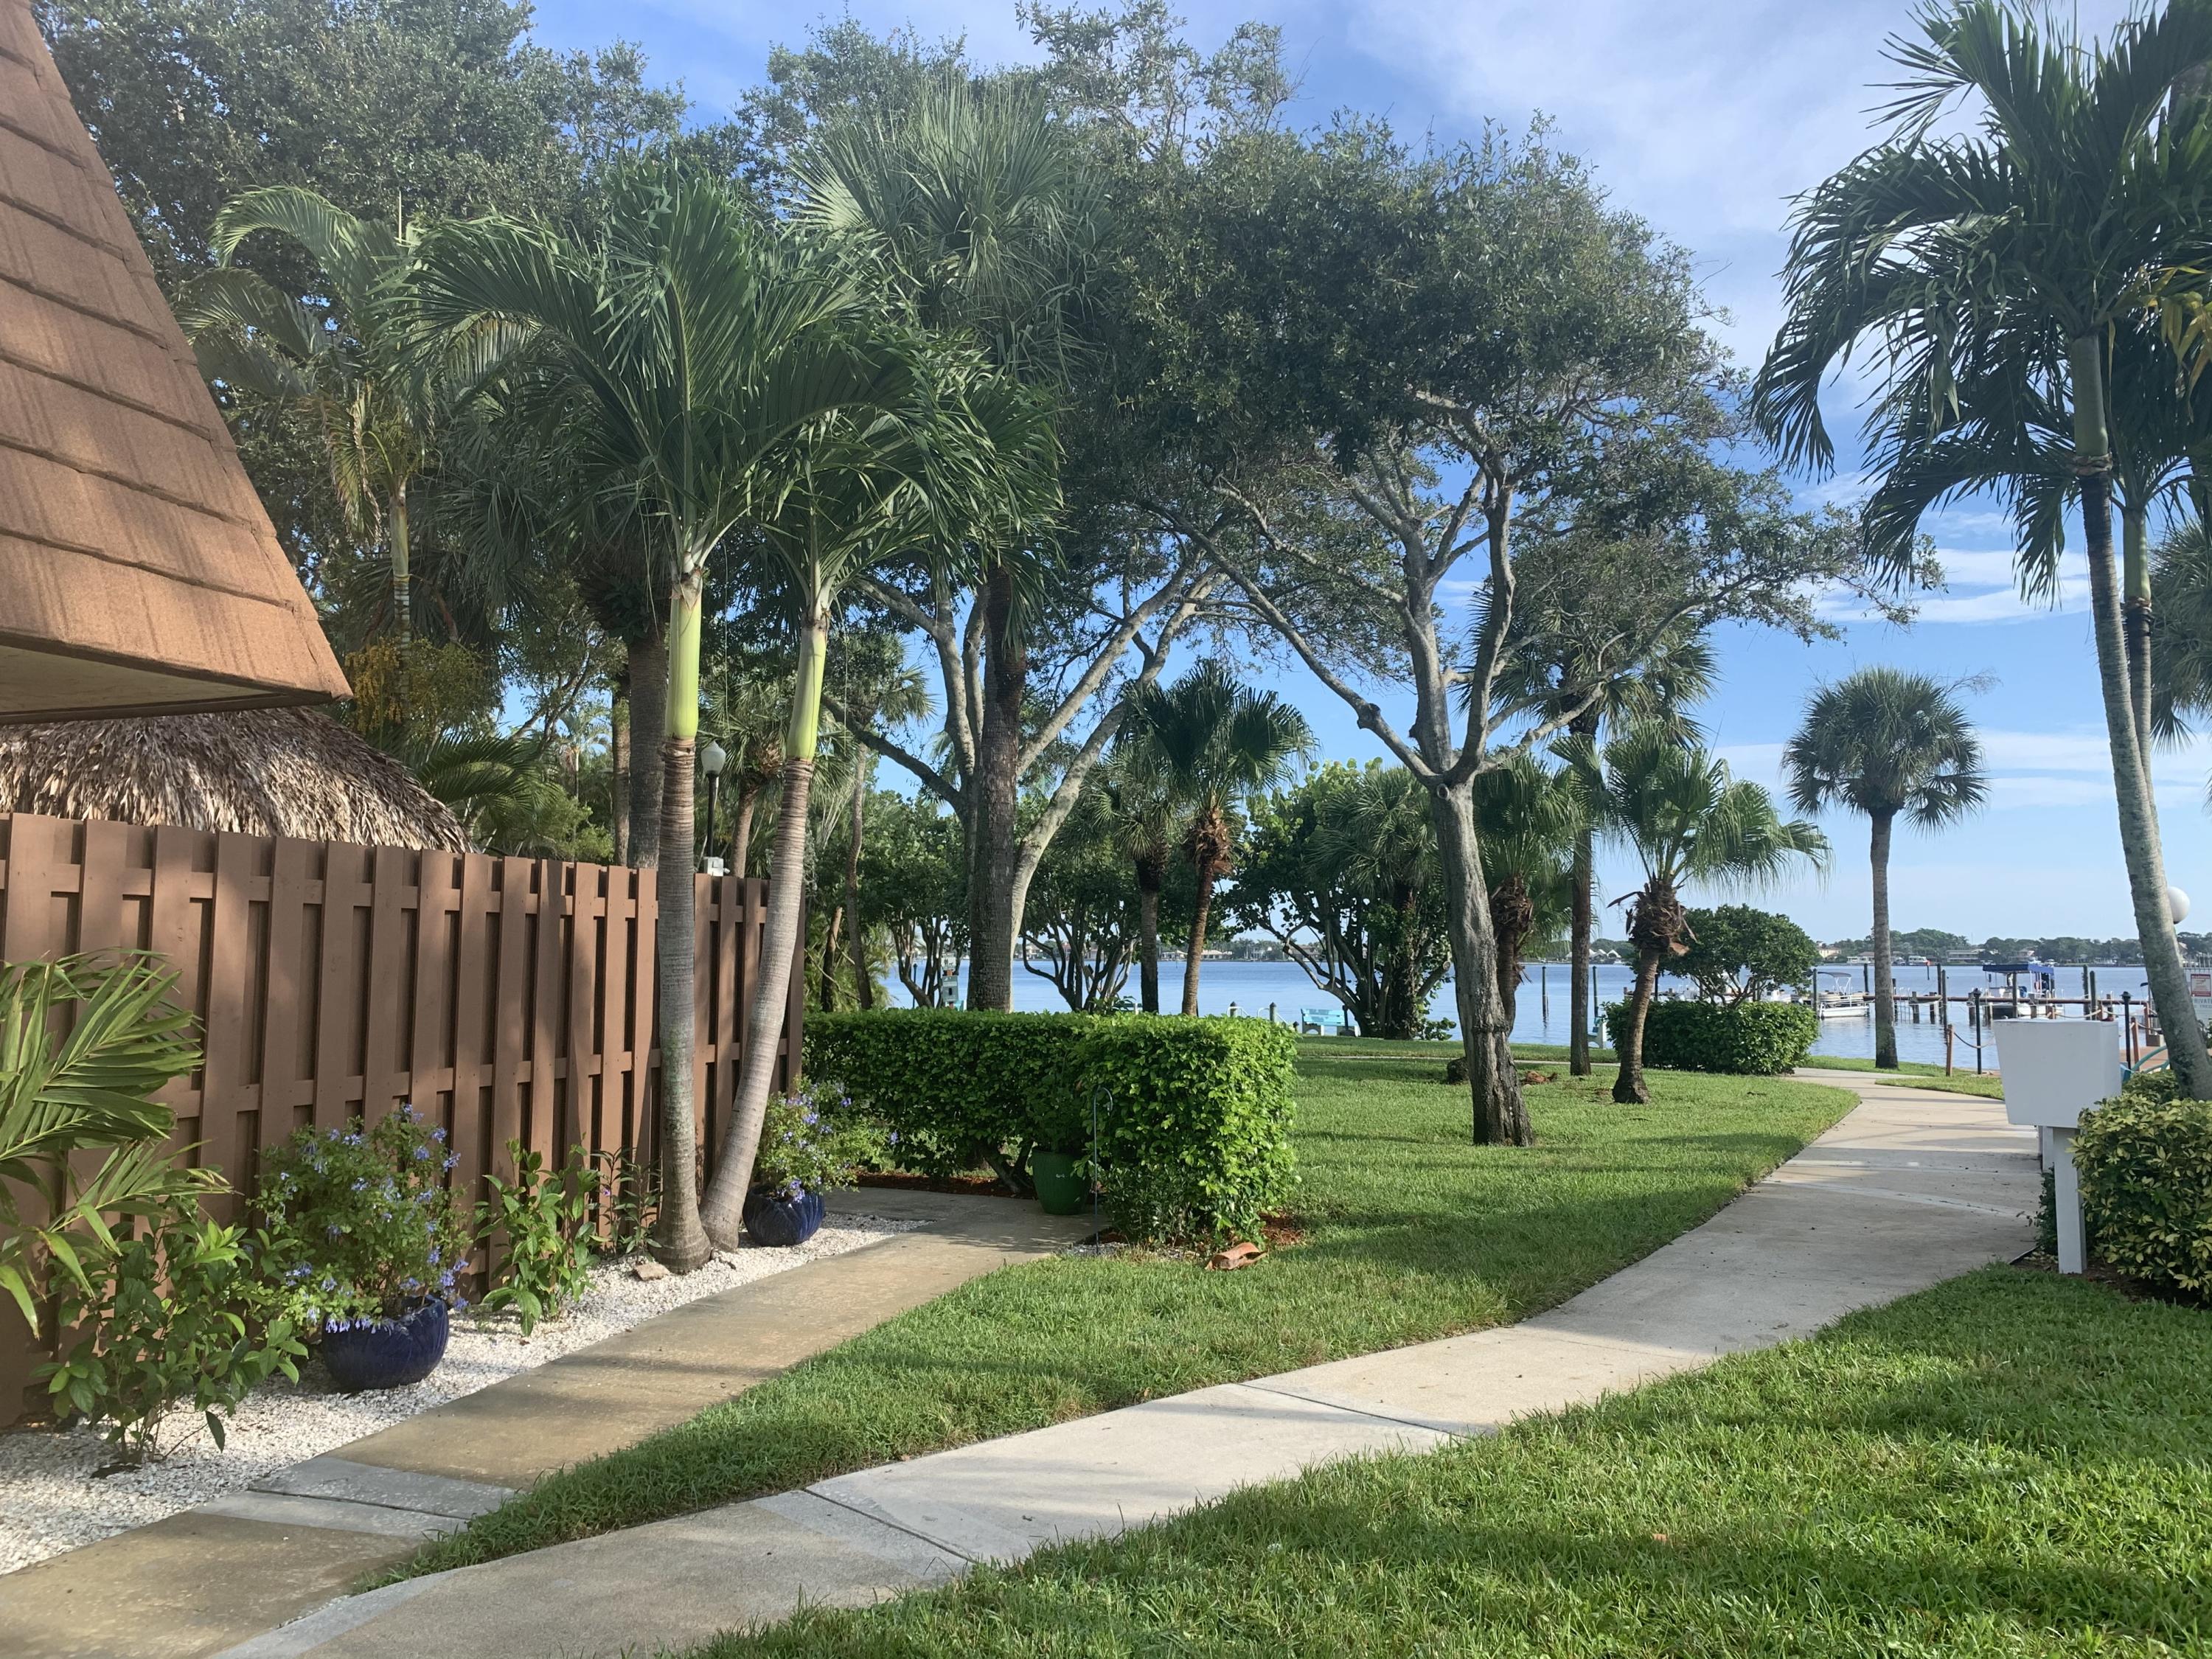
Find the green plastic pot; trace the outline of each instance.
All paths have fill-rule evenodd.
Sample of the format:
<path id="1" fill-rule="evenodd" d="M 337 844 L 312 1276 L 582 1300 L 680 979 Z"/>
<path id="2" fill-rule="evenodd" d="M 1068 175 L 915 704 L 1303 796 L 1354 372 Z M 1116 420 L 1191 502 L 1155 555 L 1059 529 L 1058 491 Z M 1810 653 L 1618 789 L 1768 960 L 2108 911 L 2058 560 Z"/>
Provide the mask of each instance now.
<path id="1" fill-rule="evenodd" d="M 1048 1214 L 1072 1215 L 1082 1212 L 1089 1195 L 1083 1159 L 1076 1155 L 1048 1152 L 1033 1152 L 1029 1168 L 1042 1208 Z"/>

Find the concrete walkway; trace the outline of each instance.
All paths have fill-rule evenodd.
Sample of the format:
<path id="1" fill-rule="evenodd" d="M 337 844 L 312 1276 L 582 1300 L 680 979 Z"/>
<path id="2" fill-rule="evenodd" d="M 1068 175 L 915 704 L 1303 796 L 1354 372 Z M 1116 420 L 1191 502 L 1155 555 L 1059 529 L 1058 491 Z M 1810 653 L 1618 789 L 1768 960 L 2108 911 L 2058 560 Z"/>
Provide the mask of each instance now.
<path id="1" fill-rule="evenodd" d="M 1115 1533 L 1346 1455 L 1427 1449 L 1747 1350 L 1811 1334 L 1850 1310 L 1885 1302 L 2028 1248 L 2038 1183 L 2033 1134 L 2007 1127 L 1999 1103 L 1817 1072 L 1808 1079 L 1850 1089 L 1863 1103 L 1833 1129 L 1702 1226 L 1553 1310 L 1516 1325 L 1193 1393 L 824 1481 L 807 1490 L 724 1507 L 391 1587 L 344 1601 L 233 1650 L 225 1659 L 412 1659 L 442 1652 L 496 1659 L 656 1652 L 787 1616 L 800 1601 L 855 1606 L 947 1579 L 979 1560 L 1016 1561 L 1051 1542 Z"/>
<path id="2" fill-rule="evenodd" d="M 0 1577 L 0 1659 L 190 1659 L 228 1647 L 328 1601 L 365 1576 L 402 1562 L 427 1538 L 459 1528 L 553 1470 L 622 1448 L 740 1394 L 809 1357 L 1002 1266 L 1051 1254 L 1090 1234 L 1088 1218 L 1046 1217 L 1034 1203 L 873 1188 L 830 1194 L 831 1212 L 922 1221 L 921 1228 L 699 1299 L 616 1335 L 277 1473 L 252 1488 Z"/>

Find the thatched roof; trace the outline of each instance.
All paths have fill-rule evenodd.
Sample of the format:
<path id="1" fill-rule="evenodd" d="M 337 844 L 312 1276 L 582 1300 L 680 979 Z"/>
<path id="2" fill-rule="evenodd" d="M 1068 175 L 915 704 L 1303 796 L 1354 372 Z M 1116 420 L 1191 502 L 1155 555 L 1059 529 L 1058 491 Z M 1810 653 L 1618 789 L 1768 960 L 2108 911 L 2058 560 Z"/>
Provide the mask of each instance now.
<path id="1" fill-rule="evenodd" d="M 40 35 L 27 0 L 0 0 L 0 720 L 314 702 L 347 696 L 347 687 L 309 600 L 274 532 L 96 149 Z"/>
<path id="2" fill-rule="evenodd" d="M 282 708 L 0 726 L 0 812 L 21 812 L 392 847 L 465 850 L 465 836 L 451 811 L 422 787 L 404 765 L 319 713 Z"/>

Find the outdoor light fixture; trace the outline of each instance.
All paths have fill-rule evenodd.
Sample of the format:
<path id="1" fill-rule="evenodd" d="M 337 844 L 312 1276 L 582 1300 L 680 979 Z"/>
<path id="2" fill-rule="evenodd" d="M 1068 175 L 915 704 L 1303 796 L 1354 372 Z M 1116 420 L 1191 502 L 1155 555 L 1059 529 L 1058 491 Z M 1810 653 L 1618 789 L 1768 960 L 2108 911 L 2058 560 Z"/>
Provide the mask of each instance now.
<path id="1" fill-rule="evenodd" d="M 714 840 L 716 810 L 720 777 L 728 760 L 727 752 L 710 737 L 699 752 L 699 763 L 708 783 L 708 806 L 705 836 L 702 845 L 702 867 L 710 873 L 720 873 L 714 869 L 711 851 Z"/>

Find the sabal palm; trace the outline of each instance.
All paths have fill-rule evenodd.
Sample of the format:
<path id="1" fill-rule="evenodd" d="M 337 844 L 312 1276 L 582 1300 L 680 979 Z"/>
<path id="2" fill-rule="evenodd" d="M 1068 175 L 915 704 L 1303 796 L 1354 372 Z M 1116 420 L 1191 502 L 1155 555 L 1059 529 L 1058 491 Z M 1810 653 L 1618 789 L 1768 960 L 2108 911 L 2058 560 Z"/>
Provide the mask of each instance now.
<path id="1" fill-rule="evenodd" d="M 1524 949 L 1528 939 L 1588 907 L 1573 903 L 1579 852 L 1589 847 L 1594 827 L 1571 770 L 1553 771 L 1524 751 L 1477 777 L 1474 795 L 1488 903 L 1497 945 L 1498 990 L 1510 1020 L 1516 1008 Z M 1662 720 L 1659 728 L 1680 734 L 1676 727 Z"/>
<path id="2" fill-rule="evenodd" d="M 1324 878 L 1335 886 L 1367 895 L 1387 911 L 1389 952 L 1381 976 L 1380 1006 L 1371 1026 L 1363 1022 L 1364 1035 L 1407 1038 L 1417 1036 L 1425 1000 L 1419 970 L 1421 896 L 1439 878 L 1433 817 L 1428 793 L 1406 768 L 1378 767 L 1354 775 L 1317 826 L 1314 849 Z"/>
<path id="3" fill-rule="evenodd" d="M 1189 810 L 1182 848 L 1197 877 L 1197 902 L 1187 952 L 1182 1012 L 1188 1017 L 1197 1012 L 1197 989 L 1214 884 L 1231 866 L 1236 845 L 1230 812 L 1238 797 L 1285 781 L 1297 759 L 1310 750 L 1313 737 L 1302 713 L 1276 694 L 1242 685 L 1217 660 L 1203 662 L 1169 686 L 1146 685 L 1130 697 L 1123 730 L 1127 741 L 1148 751 L 1150 761 Z"/>
<path id="4" fill-rule="evenodd" d="M 1126 740 L 1111 750 L 1099 781 L 1105 795 L 1110 833 L 1132 866 L 1139 896 L 1139 1007 L 1146 1013 L 1159 1012 L 1159 912 L 1168 863 L 1181 837 L 1185 810 L 1154 750 L 1142 744 Z"/>
<path id="5" fill-rule="evenodd" d="M 1898 817 L 1929 830 L 1948 826 L 1980 807 L 1988 794 L 1981 749 L 1954 686 L 1921 673 L 1875 665 L 1815 690 L 1808 702 L 1802 723 L 1784 750 L 1784 767 L 1793 803 L 1806 813 L 1842 807 L 1869 819 L 1876 1066 L 1894 1070 L 1897 1061 L 1888 884 L 1893 829 Z"/>
<path id="6" fill-rule="evenodd" d="M 762 462 L 771 448 L 842 409 L 877 410 L 904 392 L 905 362 L 872 337 L 865 299 L 847 272 L 774 231 L 724 185 L 672 171 L 633 175 L 614 194 L 599 240 L 579 243 L 550 228 L 495 216 L 441 228 L 424 240 L 415 283 L 424 325 L 447 336 L 499 325 L 520 334 L 522 384 L 563 404 L 583 436 L 579 470 L 599 490 L 635 501 L 657 530 L 656 560 L 669 575 L 669 672 L 664 737 L 661 848 L 691 848 L 704 567 L 717 544 L 757 510 Z M 671 1267 L 689 1271 L 712 1254 L 696 1206 L 695 1164 L 693 885 L 686 867 L 660 883 L 657 971 L 662 1191 L 658 1247 Z M 764 962 L 763 979 L 782 978 Z"/>
<path id="7" fill-rule="evenodd" d="M 1828 465 L 1832 453 L 1818 400 L 1829 371 L 1863 343 L 1881 355 L 1883 387 L 1869 420 L 1876 455 L 1893 464 L 1911 459 L 1972 414 L 2004 444 L 2037 401 L 2064 437 L 2066 466 L 2078 478 L 2099 663 L 2122 842 L 2148 975 L 2177 1070 L 2192 1095 L 2212 1092 L 2212 1072 L 2172 929 L 2111 538 L 2114 410 L 2137 389 L 2113 386 L 2112 340 L 2125 334 L 2172 268 L 2199 263 L 2212 195 L 2212 109 L 2193 83 L 2212 52 L 2212 7 L 2188 0 L 2128 20 L 2106 41 L 2085 41 L 1995 0 L 1970 0 L 1923 13 L 1919 39 L 1891 43 L 1907 76 L 1889 111 L 1893 133 L 1801 200 L 1786 277 L 1788 314 L 1753 388 L 1753 411 L 1791 454 Z M 1934 137 L 1933 124 L 1959 99 L 1978 105 L 1978 130 L 1969 136 Z M 2148 628 L 2147 590 L 2131 596 L 2138 635 Z"/>
<path id="8" fill-rule="evenodd" d="M 710 1237 L 735 1243 L 776 1065 L 776 1036 L 784 1024 L 793 963 L 803 943 L 809 802 L 820 732 L 827 646 L 832 616 L 851 580 L 872 563 L 917 544 L 960 550 L 967 558 L 1007 545 L 1058 506 L 1056 443 L 1039 404 L 1011 380 L 965 354 L 915 335 L 899 342 L 909 360 L 902 397 L 888 407 L 827 414 L 790 434 L 762 459 L 754 486 L 752 527 L 763 552 L 763 586 L 781 599 L 794 628 L 797 670 L 783 747 L 769 905 L 727 1138 L 701 1212 Z"/>
<path id="9" fill-rule="evenodd" d="M 428 355 L 415 349 L 415 296 L 406 280 L 420 240 L 419 228 L 405 219 L 390 226 L 359 218 L 304 186 L 275 185 L 248 191 L 228 204 L 216 217 L 210 239 L 222 264 L 190 284 L 179 311 L 205 374 L 274 402 L 303 407 L 315 418 L 338 501 L 356 533 L 382 532 L 388 564 L 393 630 L 404 645 L 413 632 L 410 489 L 435 462 L 441 427 L 496 357 L 500 341 L 495 331 L 452 337 L 446 351 Z M 307 252 L 319 271 L 326 295 L 314 305 L 280 294 L 260 276 L 228 263 L 246 240 L 264 231 L 285 237 Z"/>
<path id="10" fill-rule="evenodd" d="M 1594 757 L 1586 750 L 1581 758 L 1583 800 L 1605 835 L 1632 850 L 1646 878 L 1640 890 L 1626 898 L 1628 935 L 1637 950 L 1637 970 L 1626 1029 L 1617 1043 L 1620 1066 L 1613 1097 L 1622 1103 L 1648 1101 L 1642 1057 L 1643 1030 L 1662 963 L 1680 952 L 1686 923 L 1680 890 L 1690 883 L 1723 889 L 1755 887 L 1776 878 L 1799 859 L 1824 863 L 1827 841 L 1813 823 L 1783 818 L 1766 789 L 1734 778 L 1725 760 L 1661 728 L 1638 727 L 1619 736 Z"/>

